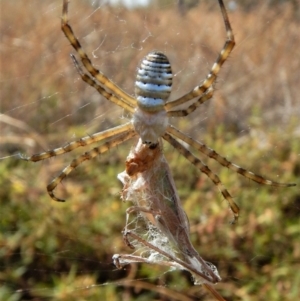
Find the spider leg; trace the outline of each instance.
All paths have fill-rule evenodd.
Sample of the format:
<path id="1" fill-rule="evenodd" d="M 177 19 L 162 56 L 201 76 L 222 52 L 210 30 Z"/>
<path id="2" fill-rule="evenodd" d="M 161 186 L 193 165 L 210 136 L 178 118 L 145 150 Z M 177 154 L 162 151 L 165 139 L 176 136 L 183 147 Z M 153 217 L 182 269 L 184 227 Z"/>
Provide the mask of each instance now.
<path id="1" fill-rule="evenodd" d="M 204 144 L 189 137 L 177 129 L 170 125 L 167 130 L 171 134 L 190 145 L 191 146 L 200 151 L 207 156 L 215 160 L 222 165 L 238 173 L 247 178 L 260 184 L 279 187 L 287 187 L 296 186 L 296 183 L 280 183 L 269 180 L 263 177 L 245 169 L 237 165 L 232 163 L 225 158 L 220 155 L 214 150 L 210 148 Z"/>
<path id="2" fill-rule="evenodd" d="M 84 137 L 66 144 L 65 146 L 37 154 L 35 154 L 29 157 L 24 156 L 20 154 L 21 159 L 29 161 L 35 162 L 46 159 L 51 157 L 56 156 L 70 152 L 79 147 L 87 146 L 87 145 L 98 142 L 104 139 L 110 138 L 123 133 L 134 130 L 131 122 L 126 123 L 126 124 L 119 126 L 100 132 L 93 134 L 94 135 Z"/>
<path id="3" fill-rule="evenodd" d="M 219 3 L 221 10 L 225 26 L 227 37 L 226 41 L 223 47 L 211 69 L 211 70 L 201 85 L 197 86 L 192 90 L 186 94 L 176 100 L 169 102 L 165 105 L 165 109 L 168 111 L 173 108 L 197 97 L 206 91 L 209 87 L 213 85 L 223 64 L 227 59 L 231 52 L 234 47 L 235 43 L 234 37 L 225 6 L 222 0 L 219 0 Z"/>
<path id="4" fill-rule="evenodd" d="M 209 87 L 197 100 L 186 109 L 172 111 L 168 111 L 167 114 L 168 117 L 183 117 L 188 115 L 194 111 L 203 103 L 210 99 L 213 95 L 213 91 L 214 91 L 212 87 Z"/>
<path id="5" fill-rule="evenodd" d="M 108 100 L 123 108 L 132 113 L 134 113 L 134 107 L 131 105 L 129 105 L 122 99 L 118 96 L 108 92 L 87 74 L 83 72 L 82 68 L 80 67 L 78 62 L 73 54 L 71 54 L 71 57 L 78 72 L 82 80 L 94 88 L 99 92 L 99 94 L 106 98 Z"/>
<path id="6" fill-rule="evenodd" d="M 227 190 L 223 185 L 220 180 L 218 176 L 211 171 L 208 166 L 204 164 L 201 160 L 196 157 L 187 149 L 179 142 L 169 134 L 165 133 L 163 137 L 166 140 L 188 160 L 202 172 L 206 174 L 215 185 L 217 186 L 221 193 L 227 201 L 234 216 L 234 220 L 231 222 L 234 223 L 237 221 L 239 214 L 239 208 L 228 191 Z M 168 127 L 167 131 L 172 134 L 173 134 Z"/>
<path id="7" fill-rule="evenodd" d="M 90 151 L 87 152 L 72 160 L 72 162 L 66 167 L 63 170 L 57 177 L 55 177 L 47 187 L 47 189 L 48 193 L 53 200 L 60 202 L 64 202 L 64 200 L 58 198 L 54 195 L 53 191 L 61 181 L 79 165 L 83 162 L 91 159 L 101 154 L 133 137 L 137 134 L 134 130 L 130 130 L 126 132 L 116 136 L 112 136 L 110 140 L 102 145 L 98 147 L 94 148 Z"/>
<path id="8" fill-rule="evenodd" d="M 136 103 L 136 100 L 124 91 L 110 80 L 100 71 L 95 68 L 92 64 L 91 60 L 84 51 L 79 41 L 75 36 L 73 31 L 71 27 L 68 23 L 68 0 L 64 0 L 63 2 L 62 19 L 61 28 L 63 32 L 69 41 L 80 57 L 82 63 L 88 72 L 101 84 L 106 87 L 114 93 L 123 103 L 117 103 L 123 107 L 123 104 L 127 104 L 127 106 L 134 107 Z"/>

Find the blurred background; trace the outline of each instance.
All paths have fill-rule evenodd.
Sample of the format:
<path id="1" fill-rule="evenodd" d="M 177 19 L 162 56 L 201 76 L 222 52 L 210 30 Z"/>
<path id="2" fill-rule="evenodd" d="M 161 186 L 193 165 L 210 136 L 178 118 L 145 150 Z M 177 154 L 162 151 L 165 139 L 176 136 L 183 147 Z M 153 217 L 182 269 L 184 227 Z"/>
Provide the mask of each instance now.
<path id="1" fill-rule="evenodd" d="M 80 137 L 92 134 L 126 122 L 131 116 L 106 100 L 81 80 L 69 56 L 74 51 L 60 30 L 62 0 L 0 1 L 1 64 L 0 75 L 0 207 L 0 300 L 215 300 L 199 286 L 194 286 L 189 273 L 169 270 L 160 266 L 133 265 L 118 271 L 112 263 L 112 254 L 133 252 L 123 243 L 121 232 L 125 224 L 125 210 L 131 205 L 120 201 L 121 184 L 117 179 L 117 174 L 124 170 L 126 157 L 136 140 L 132 140 L 94 160 L 86 162 L 69 175 L 56 190 L 57 196 L 67 199 L 66 203 L 55 203 L 47 194 L 46 185 L 74 158 L 90 148 L 77 150 L 65 155 L 36 163 L 21 161 L 16 154 L 20 152 L 29 155 L 61 146 Z M 223 281 L 215 287 L 228 300 L 295 300 L 300 293 L 300 180 L 300 104 L 299 97 L 300 71 L 299 1 L 240 1 L 225 1 L 237 44 L 221 71 L 217 82 L 215 97 L 188 117 L 170 121 L 183 131 L 206 144 L 231 161 L 247 169 L 279 182 L 297 183 L 297 187 L 285 188 L 264 187 L 230 171 L 207 158 L 201 157 L 219 177 L 240 207 L 240 220 L 235 226 L 230 224 L 232 217 L 226 203 L 214 185 L 168 145 L 164 144 L 165 154 L 170 165 L 180 197 L 190 221 L 192 242 L 201 256 L 216 265 Z M 74 1 L 69 4 L 70 24 L 96 67 L 100 69 L 127 92 L 133 94 L 136 69 L 140 61 L 150 50 L 161 50 L 169 57 L 175 75 L 171 100 L 179 97 L 201 82 L 209 71 L 225 41 L 226 35 L 222 18 L 217 1 L 150 1 L 143 6 L 137 1 L 125 5 L 104 1 Z"/>

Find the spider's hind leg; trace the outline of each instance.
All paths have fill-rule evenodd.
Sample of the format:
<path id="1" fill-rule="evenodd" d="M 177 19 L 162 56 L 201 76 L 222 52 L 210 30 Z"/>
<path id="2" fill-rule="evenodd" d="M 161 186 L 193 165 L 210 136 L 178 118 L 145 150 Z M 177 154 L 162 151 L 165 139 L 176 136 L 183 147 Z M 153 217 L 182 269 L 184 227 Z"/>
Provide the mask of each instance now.
<path id="1" fill-rule="evenodd" d="M 208 90 L 215 82 L 220 70 L 222 66 L 229 56 L 233 49 L 235 45 L 235 41 L 233 33 L 227 13 L 224 5 L 222 0 L 219 0 L 219 3 L 224 21 L 227 38 L 223 47 L 218 56 L 209 73 L 204 80 L 201 85 L 199 85 L 194 88 L 189 92 L 181 97 L 173 101 L 169 102 L 165 105 L 165 109 L 168 111 L 195 98 L 200 96 Z"/>

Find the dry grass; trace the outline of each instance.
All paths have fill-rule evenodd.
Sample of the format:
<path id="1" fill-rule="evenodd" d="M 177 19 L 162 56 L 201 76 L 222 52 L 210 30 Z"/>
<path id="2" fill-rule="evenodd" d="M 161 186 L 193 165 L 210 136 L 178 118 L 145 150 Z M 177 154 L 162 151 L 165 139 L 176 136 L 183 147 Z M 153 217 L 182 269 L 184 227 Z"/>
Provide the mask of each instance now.
<path id="1" fill-rule="evenodd" d="M 125 280 L 125 272 L 118 272 L 110 265 L 112 253 L 129 251 L 122 243 L 120 231 L 124 225 L 126 204 L 121 204 L 118 195 L 120 189 L 115 178 L 122 168 L 130 143 L 102 158 L 100 163 L 87 163 L 65 182 L 62 190 L 69 192 L 67 204 L 52 203 L 46 194 L 45 184 L 70 160 L 69 156 L 35 164 L 3 159 L 0 164 L 1 233 L 0 280 L 4 285 L 0 292 L 0 296 L 9 296 L 15 300 L 75 300 L 121 300 L 173 300 L 172 291 L 179 291 L 177 300 L 195 300 L 200 297 L 199 288 L 191 286 L 189 277 L 173 273 L 165 273 L 158 267 L 142 267 L 138 270 L 132 269 Z M 300 47 L 299 24 L 293 17 L 292 7 L 287 4 L 269 11 L 264 5 L 250 13 L 238 10 L 229 13 L 238 45 L 221 73 L 214 99 L 189 118 L 179 120 L 179 127 L 239 164 L 274 178 L 279 174 L 282 181 L 299 183 L 300 107 L 299 97 L 300 69 Z M 68 54 L 73 51 L 60 30 L 61 1 L 32 1 L 0 1 L 1 65 L 1 111 L 5 116 L 0 116 L 1 157 L 8 156 L 20 150 L 30 154 L 60 145 L 74 138 L 107 128 L 122 121 L 123 112 L 113 106 L 80 81 Z M 225 281 L 216 287 L 230 300 L 291 300 L 295 300 L 300 280 L 298 276 L 300 257 L 299 232 L 299 187 L 292 190 L 264 189 L 246 181 L 238 181 L 236 176 L 221 170 L 220 177 L 235 196 L 243 212 L 240 223 L 234 228 L 228 226 L 229 214 L 214 187 L 177 156 L 169 152 L 170 164 L 191 223 L 194 241 L 201 255 L 218 266 Z M 83 1 L 70 1 L 71 24 L 88 53 L 93 53 L 93 62 L 125 90 L 132 94 L 136 67 L 143 56 L 154 48 L 165 51 L 172 63 L 175 76 L 173 99 L 189 90 L 204 78 L 226 39 L 218 5 L 202 5 L 181 18 L 174 8 L 129 11 L 115 8 L 94 9 Z M 199 200 L 211 200 L 199 204 Z"/>

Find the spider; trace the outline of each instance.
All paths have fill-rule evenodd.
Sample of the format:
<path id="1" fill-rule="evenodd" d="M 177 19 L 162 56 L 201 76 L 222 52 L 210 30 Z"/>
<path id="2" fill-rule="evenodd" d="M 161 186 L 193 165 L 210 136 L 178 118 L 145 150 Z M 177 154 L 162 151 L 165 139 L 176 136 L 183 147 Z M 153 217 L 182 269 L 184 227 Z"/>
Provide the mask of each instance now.
<path id="1" fill-rule="evenodd" d="M 103 144 L 77 157 L 55 177 L 47 187 L 47 191 L 52 199 L 61 202 L 65 201 L 56 197 L 53 192 L 57 185 L 71 172 L 84 161 L 89 160 L 138 135 L 143 143 L 151 149 L 158 147 L 161 138 L 167 141 L 182 155 L 209 178 L 218 188 L 228 203 L 234 215 L 234 221 L 238 219 L 239 209 L 232 197 L 220 181 L 219 177 L 210 170 L 208 166 L 190 152 L 184 144 L 185 143 L 228 168 L 260 184 L 282 187 L 293 186 L 297 184 L 278 183 L 264 178 L 232 163 L 204 144 L 191 138 L 173 126 L 169 124 L 168 117 L 184 117 L 196 110 L 200 105 L 212 98 L 214 90 L 214 83 L 223 64 L 227 59 L 235 45 L 234 37 L 226 9 L 222 0 L 218 0 L 225 27 L 227 37 L 224 45 L 210 71 L 202 83 L 184 95 L 173 101 L 168 101 L 171 92 L 172 82 L 172 72 L 170 63 L 166 55 L 158 51 L 150 52 L 142 61 L 138 69 L 135 85 L 136 98 L 129 95 L 109 79 L 99 70 L 95 68 L 76 37 L 68 20 L 68 0 L 63 0 L 62 18 L 61 29 L 80 58 L 82 67 L 72 53 L 71 57 L 82 80 L 97 90 L 103 97 L 132 114 L 132 120 L 126 124 L 84 137 L 69 143 L 64 146 L 27 157 L 21 156 L 25 160 L 36 162 L 42 160 L 69 152 L 79 147 L 88 145 L 105 140 Z M 176 109 L 177 107 L 191 101 L 190 105 L 184 109 Z"/>

